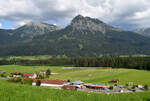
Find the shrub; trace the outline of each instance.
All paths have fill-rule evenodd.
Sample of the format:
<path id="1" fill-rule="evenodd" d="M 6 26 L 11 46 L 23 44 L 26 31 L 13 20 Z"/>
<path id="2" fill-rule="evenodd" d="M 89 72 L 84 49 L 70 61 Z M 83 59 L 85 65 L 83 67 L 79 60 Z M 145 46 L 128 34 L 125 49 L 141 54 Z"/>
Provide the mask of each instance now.
<path id="1" fill-rule="evenodd" d="M 7 77 L 3 74 L 0 74 L 1 77 Z"/>
<path id="2" fill-rule="evenodd" d="M 36 86 L 40 86 L 41 85 L 41 81 L 39 80 L 37 80 L 36 85 Z"/>
<path id="3" fill-rule="evenodd" d="M 72 82 L 69 80 L 67 80 L 67 82 Z"/>
<path id="4" fill-rule="evenodd" d="M 111 86 L 110 85 L 109 90 L 113 90 L 113 86 Z"/>
<path id="5" fill-rule="evenodd" d="M 114 86 L 119 86 L 116 84 L 114 84 Z"/>
<path id="6" fill-rule="evenodd" d="M 51 71 L 52 70 L 48 69 L 46 71 L 46 75 L 48 78 L 51 74 Z"/>
<path id="7" fill-rule="evenodd" d="M 7 81 L 11 82 L 15 82 L 16 83 L 21 82 L 21 78 L 19 77 L 15 77 L 17 78 L 12 78 Z"/>
<path id="8" fill-rule="evenodd" d="M 51 74 L 51 70 L 49 69 L 47 69 L 46 72 L 46 77 L 48 78 Z"/>
<path id="9" fill-rule="evenodd" d="M 144 87 L 144 91 L 145 89 L 146 91 L 150 89 L 149 88 L 148 85 L 145 85 Z"/>

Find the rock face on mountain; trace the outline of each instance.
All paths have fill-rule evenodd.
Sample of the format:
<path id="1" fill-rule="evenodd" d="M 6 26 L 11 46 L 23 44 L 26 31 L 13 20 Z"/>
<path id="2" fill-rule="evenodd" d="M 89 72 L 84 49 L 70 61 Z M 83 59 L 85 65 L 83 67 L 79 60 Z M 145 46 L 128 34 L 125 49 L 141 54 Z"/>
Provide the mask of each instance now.
<path id="1" fill-rule="evenodd" d="M 73 26 L 71 27 L 77 30 L 88 30 L 92 32 L 98 31 L 104 33 L 102 34 L 106 34 L 107 29 L 108 30 L 112 30 L 121 31 L 121 30 L 108 25 L 97 19 L 88 17 L 84 17 L 80 15 L 77 16 L 71 21 L 70 26 Z"/>
<path id="2" fill-rule="evenodd" d="M 144 29 L 139 29 L 135 30 L 135 32 L 146 37 L 150 37 L 150 28 L 142 28 Z"/>
<path id="3" fill-rule="evenodd" d="M 103 54 L 116 55 L 121 55 L 142 54 L 150 54 L 150 43 L 149 38 L 147 38 L 136 33 L 128 31 L 124 31 L 120 29 L 116 28 L 113 27 L 97 19 L 95 19 L 88 17 L 84 17 L 80 15 L 78 15 L 73 19 L 69 25 L 62 29 L 50 32 L 48 31 L 44 32 L 39 35 L 33 36 L 32 40 L 30 40 L 26 41 L 26 40 L 6 45 L 1 48 L 1 51 L 0 56 L 4 56 L 13 55 L 17 56 L 28 55 L 50 55 L 55 57 L 58 56 L 79 57 L 81 56 L 86 57 L 97 57 Z M 28 27 L 25 31 L 25 32 L 29 32 L 31 30 L 35 30 L 34 32 L 36 31 L 31 22 L 30 24 L 25 26 L 32 26 L 32 28 Z M 43 25 L 38 25 L 41 26 Z"/>

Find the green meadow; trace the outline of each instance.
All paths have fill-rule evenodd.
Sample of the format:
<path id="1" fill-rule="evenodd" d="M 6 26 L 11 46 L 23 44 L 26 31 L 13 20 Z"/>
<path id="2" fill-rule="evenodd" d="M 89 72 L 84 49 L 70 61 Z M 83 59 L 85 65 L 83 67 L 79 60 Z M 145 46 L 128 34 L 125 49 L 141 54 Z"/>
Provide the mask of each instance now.
<path id="1" fill-rule="evenodd" d="M 39 71 L 42 70 L 50 69 L 52 73 L 58 73 L 54 75 L 51 75 L 49 79 L 67 80 L 71 80 L 72 81 L 77 80 L 81 80 L 85 82 L 92 83 L 103 83 L 107 84 L 111 79 L 119 79 L 119 84 L 124 85 L 130 82 L 131 82 L 136 85 L 136 84 L 140 84 L 144 85 L 146 84 L 150 86 L 150 71 L 141 70 L 127 69 L 94 69 L 76 70 L 64 70 L 63 67 L 59 66 L 28 66 L 10 65 L 2 65 L 4 66 L 0 66 L 0 72 L 2 71 L 6 71 L 8 76 L 11 72 L 32 73 L 39 72 Z"/>
<path id="2" fill-rule="evenodd" d="M 12 83 L 2 80 L 0 80 L 0 101 L 150 101 L 150 91 L 138 93 L 130 93 L 110 94 L 91 93 L 74 91 L 59 90 L 41 87 L 35 87 L 28 85 L 24 85 Z M 139 70 L 129 69 L 96 69 L 76 70 L 64 70 L 62 66 L 29 66 L 9 65 L 2 65 L 4 66 L 0 66 L 0 72 L 2 71 L 6 71 L 8 76 L 11 72 L 31 73 L 35 72 L 39 72 L 40 70 L 44 70 L 49 69 L 54 73 L 58 73 L 54 75 L 51 75 L 49 79 L 70 80 L 72 81 L 77 80 L 81 80 L 88 83 L 99 83 L 108 84 L 108 82 L 112 79 L 119 79 L 119 83 L 120 85 L 124 85 L 130 82 L 131 82 L 135 85 L 140 84 L 144 85 L 146 84 L 150 86 L 150 71 Z"/>

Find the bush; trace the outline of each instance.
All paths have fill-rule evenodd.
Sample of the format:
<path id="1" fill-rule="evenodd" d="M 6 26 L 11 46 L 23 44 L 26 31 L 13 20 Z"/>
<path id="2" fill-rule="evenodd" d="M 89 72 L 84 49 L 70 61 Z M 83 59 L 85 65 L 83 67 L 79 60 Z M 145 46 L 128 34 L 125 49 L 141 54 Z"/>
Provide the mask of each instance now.
<path id="1" fill-rule="evenodd" d="M 67 80 L 67 82 L 72 82 L 69 80 Z"/>
<path id="2" fill-rule="evenodd" d="M 0 74 L 1 77 L 6 77 L 6 75 L 4 74 Z"/>
<path id="3" fill-rule="evenodd" d="M 15 82 L 16 83 L 21 82 L 21 78 L 19 77 L 15 77 L 17 78 L 12 78 L 7 81 L 11 82 Z"/>
<path id="4" fill-rule="evenodd" d="M 110 85 L 109 90 L 113 90 L 113 86 L 111 86 Z"/>
<path id="5" fill-rule="evenodd" d="M 116 84 L 114 84 L 114 86 L 119 86 Z"/>
<path id="6" fill-rule="evenodd" d="M 51 75 L 51 71 L 52 70 L 48 69 L 46 71 L 46 77 L 49 77 Z"/>
<path id="7" fill-rule="evenodd" d="M 145 85 L 144 87 L 144 91 L 145 89 L 146 91 L 150 89 L 149 88 L 148 85 Z"/>
<path id="8" fill-rule="evenodd" d="M 41 85 L 41 81 L 39 80 L 37 80 L 36 85 L 36 86 L 40 86 Z"/>

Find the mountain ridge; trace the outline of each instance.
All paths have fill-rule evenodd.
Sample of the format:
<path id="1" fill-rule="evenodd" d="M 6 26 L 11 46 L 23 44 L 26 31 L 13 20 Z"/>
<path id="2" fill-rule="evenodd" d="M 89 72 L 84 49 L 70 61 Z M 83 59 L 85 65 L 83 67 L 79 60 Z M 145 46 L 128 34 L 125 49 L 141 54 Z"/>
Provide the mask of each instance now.
<path id="1" fill-rule="evenodd" d="M 50 32 L 62 29 L 62 27 L 53 25 L 52 24 L 48 24 L 40 22 L 30 22 L 18 28 L 12 30 L 11 28 L 11 30 L 9 29 L 5 30 L 7 29 L 0 29 L 0 35 L 1 39 L 0 44 L 2 43 L 3 44 L 7 44 L 18 41 L 30 40 L 31 39 L 34 37 L 38 36 L 39 35 L 44 35 L 46 33 L 50 33 Z"/>
<path id="2" fill-rule="evenodd" d="M 150 28 L 140 28 L 142 29 L 137 29 L 133 31 L 137 33 L 138 33 L 138 34 L 143 36 L 148 37 L 150 38 Z"/>
<path id="3" fill-rule="evenodd" d="M 17 56 L 21 56 L 46 55 L 50 55 L 55 57 L 59 56 L 72 57 L 81 57 L 79 56 L 86 57 L 97 57 L 103 54 L 116 55 L 121 55 L 142 54 L 150 54 L 150 43 L 149 38 L 145 37 L 133 32 L 129 31 L 125 31 L 111 26 L 97 19 L 88 17 L 84 17 L 79 15 L 80 16 L 77 16 L 71 21 L 69 25 L 62 29 L 50 32 L 46 32 L 45 34 L 41 35 L 34 36 L 31 40 L 20 41 L 20 42 L 9 44 L 2 47 L 1 50 L 0 56 L 11 56 L 9 55 Z M 9 52 L 8 50 L 9 47 Z"/>
<path id="4" fill-rule="evenodd" d="M 61 27 L 53 25 L 40 22 L 30 22 L 26 24 L 25 25 L 18 28 L 13 31 L 15 32 L 13 32 L 15 36 L 19 36 L 18 35 L 22 38 L 25 37 L 26 39 L 29 38 L 33 38 L 35 36 L 39 35 L 43 35 L 43 34 L 58 30 L 63 29 Z"/>

